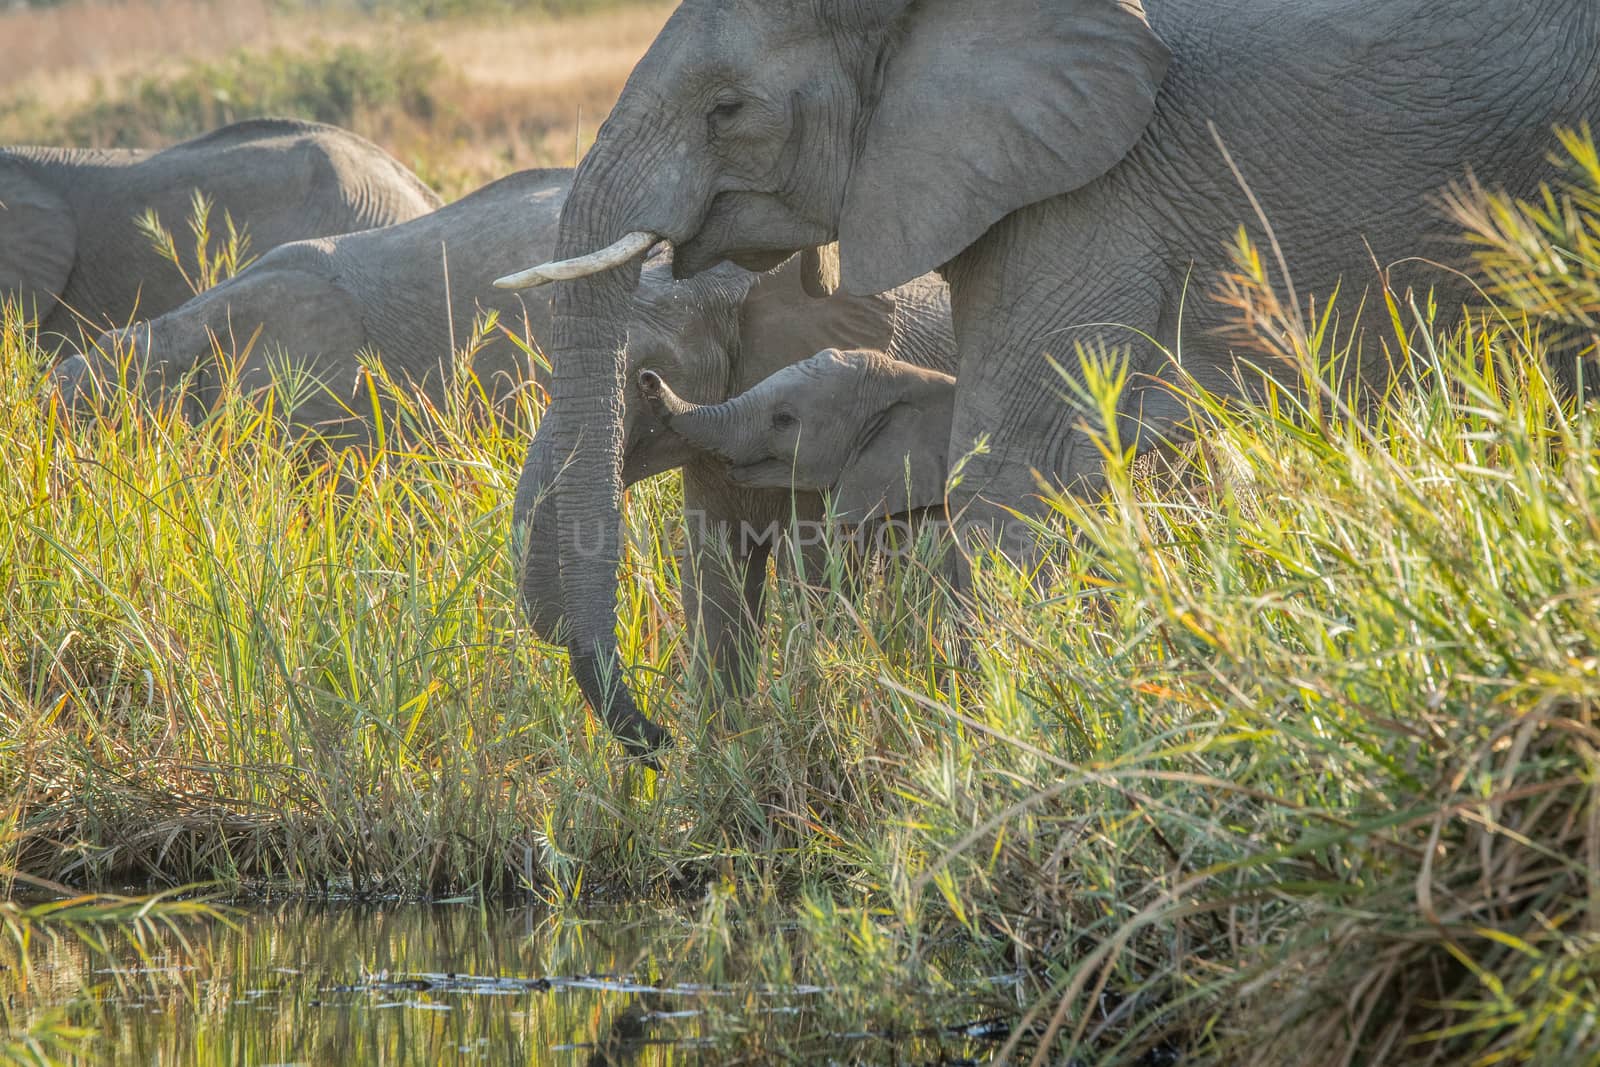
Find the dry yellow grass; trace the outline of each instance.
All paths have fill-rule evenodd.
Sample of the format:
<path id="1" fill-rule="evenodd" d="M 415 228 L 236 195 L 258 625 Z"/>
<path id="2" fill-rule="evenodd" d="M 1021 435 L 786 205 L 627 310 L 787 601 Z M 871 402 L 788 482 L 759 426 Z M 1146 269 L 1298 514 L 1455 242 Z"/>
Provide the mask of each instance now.
<path id="1" fill-rule="evenodd" d="M 437 25 L 409 25 L 396 31 L 415 36 L 418 47 L 428 45 L 445 60 L 453 79 L 445 94 L 454 119 L 448 164 L 425 144 L 443 130 L 420 130 L 414 139 L 397 132 L 389 136 L 396 151 L 433 155 L 437 168 L 476 174 L 491 170 L 541 165 L 570 165 L 609 112 L 630 71 L 660 29 L 675 2 L 612 9 L 581 17 L 508 20 L 459 20 Z"/>
<path id="2" fill-rule="evenodd" d="M 411 25 L 412 30 L 431 39 L 438 51 L 472 83 L 561 94 L 571 86 L 598 79 L 610 82 L 625 77 L 677 3 L 669 2 L 607 9 L 583 17 L 461 20 L 437 24 Z"/>
<path id="3" fill-rule="evenodd" d="M 446 70 L 437 87 L 442 107 L 426 120 L 392 110 L 355 114 L 349 125 L 418 167 L 449 196 L 523 166 L 569 165 L 609 111 L 628 73 L 675 5 L 669 2 L 622 6 L 580 16 L 473 17 L 431 22 L 350 11 L 287 12 L 268 0 L 80 0 L 51 9 L 0 11 L 0 42 L 23 42 L 0 67 L 0 115 L 9 101 L 31 99 L 55 113 L 118 94 L 131 81 L 175 72 L 236 50 L 362 44 L 439 56 Z M 0 125 L 0 140 L 50 140 L 49 133 L 30 130 L 26 111 Z M 170 139 L 151 134 L 151 148 Z"/>
<path id="4" fill-rule="evenodd" d="M 8 42 L 6 62 L 0 65 L 0 94 L 30 92 L 47 99 L 69 101 L 87 95 L 96 80 L 108 82 L 136 73 L 146 73 L 170 63 L 242 46 L 284 43 L 305 32 L 303 25 L 276 9 L 271 0 L 168 0 L 83 0 L 55 7 L 0 10 L 0 41 Z"/>

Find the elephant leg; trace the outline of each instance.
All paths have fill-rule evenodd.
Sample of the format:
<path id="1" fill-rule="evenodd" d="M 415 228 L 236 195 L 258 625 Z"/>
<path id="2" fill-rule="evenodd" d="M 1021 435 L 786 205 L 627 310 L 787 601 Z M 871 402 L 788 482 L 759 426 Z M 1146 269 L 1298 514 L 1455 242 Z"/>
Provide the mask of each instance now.
<path id="1" fill-rule="evenodd" d="M 731 553 L 732 544 L 714 536 L 690 549 L 690 574 L 684 589 L 685 612 L 694 646 L 695 675 L 709 684 L 719 695 L 734 697 L 746 695 L 753 690 L 757 663 L 760 621 L 764 613 L 766 565 L 771 549 L 763 547 L 743 556 Z"/>
<path id="2" fill-rule="evenodd" d="M 751 529 L 742 512 L 722 492 L 685 470 L 684 499 L 688 555 L 683 590 L 684 610 L 693 647 L 693 674 L 718 696 L 739 697 L 753 691 L 758 659 L 760 628 L 764 615 L 766 570 L 773 546 L 772 531 Z"/>

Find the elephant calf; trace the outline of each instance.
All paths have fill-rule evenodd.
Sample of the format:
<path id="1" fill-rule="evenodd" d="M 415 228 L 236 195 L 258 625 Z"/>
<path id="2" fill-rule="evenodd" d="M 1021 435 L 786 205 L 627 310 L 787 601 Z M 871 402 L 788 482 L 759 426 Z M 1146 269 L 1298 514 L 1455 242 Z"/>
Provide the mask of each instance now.
<path id="1" fill-rule="evenodd" d="M 686 403 L 655 371 L 640 371 L 638 385 L 663 425 L 691 449 L 727 464 L 728 477 L 736 484 L 759 489 L 793 489 L 829 494 L 831 516 L 841 523 L 855 525 L 913 515 L 942 505 L 949 468 L 947 449 L 955 395 L 955 377 L 871 351 L 827 349 L 777 372 L 747 391 L 718 405 Z"/>
<path id="2" fill-rule="evenodd" d="M 417 218 L 440 207 L 440 198 L 390 155 L 363 138 L 336 127 L 292 120 L 260 119 L 237 123 L 163 150 L 97 150 L 25 147 L 0 148 L 0 301 L 18 301 L 24 314 L 37 318 L 42 333 L 76 339 L 78 323 L 89 325 L 91 335 L 106 327 L 171 310 L 194 295 L 182 273 L 158 254 L 135 222 L 146 210 L 155 210 L 166 227 L 176 228 L 191 215 L 191 199 L 196 190 L 212 199 L 214 225 L 221 228 L 224 212 L 249 235 L 250 249 L 258 254 L 290 241 L 384 226 Z M 191 278 L 198 276 L 194 250 L 179 240 L 180 263 Z"/>
<path id="3" fill-rule="evenodd" d="M 818 529 L 826 516 L 820 491 L 825 485 L 797 486 L 786 480 L 765 485 L 739 484 L 723 460 L 670 431 L 637 382 L 644 371 L 672 380 L 687 399 L 706 405 L 722 403 L 827 347 L 887 351 L 905 367 L 954 372 L 956 355 L 947 287 L 928 274 L 882 294 L 856 297 L 840 292 L 819 300 L 806 294 L 803 258 L 798 256 L 765 275 L 738 273 L 723 283 L 737 285 L 736 319 L 708 338 L 695 322 L 665 332 L 649 323 L 671 314 L 691 284 L 734 268 L 727 264 L 670 288 L 653 282 L 660 265 L 645 268 L 640 293 L 653 293 L 642 306 L 638 293 L 628 337 L 626 379 L 636 384 L 623 392 L 623 485 L 681 466 L 686 540 L 684 607 L 697 654 L 696 672 L 731 695 L 748 691 L 753 684 L 758 634 L 764 615 L 767 564 L 783 539 L 779 533 L 795 527 Z M 531 449 L 518 490 L 517 524 L 532 527 L 524 570 L 524 605 L 536 630 L 554 642 L 569 606 L 562 588 L 554 507 L 548 497 L 560 472 L 547 419 Z M 817 555 L 801 553 L 806 574 L 820 573 Z M 693 344 L 669 343 L 675 334 L 689 337 Z"/>

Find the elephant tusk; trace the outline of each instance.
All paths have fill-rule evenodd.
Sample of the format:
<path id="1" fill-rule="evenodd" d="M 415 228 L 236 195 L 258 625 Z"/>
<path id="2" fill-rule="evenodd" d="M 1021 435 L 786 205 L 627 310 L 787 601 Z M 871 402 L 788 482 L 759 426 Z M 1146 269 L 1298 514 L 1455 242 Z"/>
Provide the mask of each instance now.
<path id="1" fill-rule="evenodd" d="M 642 230 L 629 233 L 607 248 L 582 256 L 566 260 L 545 263 L 495 280 L 494 285 L 502 289 L 517 289 L 533 287 L 557 281 L 578 279 L 618 267 L 643 253 L 660 239 L 657 235 Z"/>

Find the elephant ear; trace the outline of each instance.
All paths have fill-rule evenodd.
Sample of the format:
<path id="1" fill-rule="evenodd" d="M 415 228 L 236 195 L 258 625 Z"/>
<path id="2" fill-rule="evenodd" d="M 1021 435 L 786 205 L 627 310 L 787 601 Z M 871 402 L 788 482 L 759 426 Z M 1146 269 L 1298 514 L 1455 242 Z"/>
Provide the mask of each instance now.
<path id="1" fill-rule="evenodd" d="M 895 299 L 887 295 L 854 296 L 840 291 L 816 300 L 808 294 L 810 265 L 802 253 L 754 282 L 740 307 L 739 328 L 740 356 L 730 384 L 730 396 L 744 391 L 776 371 L 827 348 L 887 350 L 893 337 Z"/>
<path id="2" fill-rule="evenodd" d="M 880 414 L 845 467 L 832 493 L 833 509 L 841 521 L 855 523 L 904 514 L 918 509 L 938 507 L 944 500 L 947 467 L 945 456 L 950 432 L 949 410 L 932 411 L 908 401 L 899 401 Z"/>
<path id="3" fill-rule="evenodd" d="M 30 176 L 0 163 L 0 299 L 20 299 L 23 312 L 42 321 L 54 307 L 65 287 L 76 258 L 77 231 L 68 205 L 60 196 Z"/>
<path id="4" fill-rule="evenodd" d="M 1104 174 L 1127 154 L 1149 124 L 1170 54 L 1146 22 L 1140 0 L 927 0 L 909 5 L 879 60 L 880 89 L 847 183 L 839 225 L 842 283 L 850 293 L 881 292 L 948 262 L 1002 218 L 1021 207 L 1079 188 Z"/>

